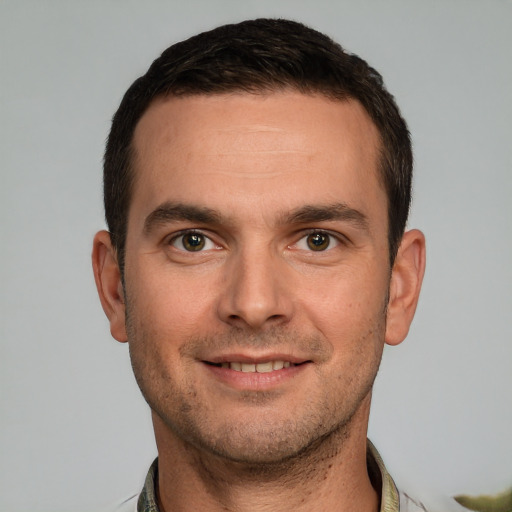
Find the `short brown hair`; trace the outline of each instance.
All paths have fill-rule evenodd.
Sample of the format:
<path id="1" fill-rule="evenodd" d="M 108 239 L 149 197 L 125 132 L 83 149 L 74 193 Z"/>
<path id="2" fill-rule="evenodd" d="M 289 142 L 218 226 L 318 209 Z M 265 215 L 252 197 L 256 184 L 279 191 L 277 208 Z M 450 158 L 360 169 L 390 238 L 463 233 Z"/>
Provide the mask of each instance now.
<path id="1" fill-rule="evenodd" d="M 394 261 L 407 220 L 410 204 L 413 160 L 409 132 L 392 95 L 385 88 L 381 75 L 358 56 L 349 53 L 327 36 L 300 23 L 282 19 L 257 19 L 219 27 L 168 47 L 152 64 L 146 74 L 137 79 L 126 92 L 114 117 L 107 143 L 104 161 L 104 199 L 106 219 L 122 272 L 124 267 L 124 254 L 128 215 L 133 183 L 133 152 L 132 141 L 135 127 L 149 105 L 156 97 L 170 95 L 216 94 L 240 91 L 254 94 L 287 89 L 293 89 L 307 94 L 318 93 L 337 100 L 355 99 L 361 103 L 377 127 L 382 141 L 380 170 L 380 177 L 388 196 L 388 234 L 390 263 Z"/>

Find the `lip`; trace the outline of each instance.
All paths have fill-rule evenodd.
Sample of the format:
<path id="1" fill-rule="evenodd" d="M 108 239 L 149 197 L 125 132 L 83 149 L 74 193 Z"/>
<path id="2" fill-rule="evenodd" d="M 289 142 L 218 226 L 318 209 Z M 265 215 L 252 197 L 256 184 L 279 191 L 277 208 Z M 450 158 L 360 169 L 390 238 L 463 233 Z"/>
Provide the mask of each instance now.
<path id="1" fill-rule="evenodd" d="M 203 362 L 216 365 L 228 362 L 237 362 L 251 364 L 257 364 L 272 361 L 287 361 L 295 365 L 299 365 L 307 362 L 310 360 L 305 357 L 300 357 L 285 353 L 273 353 L 253 355 L 238 353 L 231 353 L 208 357 L 203 358 Z"/>
<path id="2" fill-rule="evenodd" d="M 274 354 L 254 356 L 245 354 L 231 354 L 213 357 L 201 361 L 204 369 L 217 380 L 231 388 L 243 391 L 266 391 L 277 388 L 285 384 L 289 381 L 297 377 L 311 366 L 312 361 L 287 354 Z M 262 373 L 256 372 L 245 372 L 220 366 L 223 363 L 230 363 L 235 362 L 249 364 L 260 364 L 271 361 L 282 361 L 289 362 L 291 366 Z"/>

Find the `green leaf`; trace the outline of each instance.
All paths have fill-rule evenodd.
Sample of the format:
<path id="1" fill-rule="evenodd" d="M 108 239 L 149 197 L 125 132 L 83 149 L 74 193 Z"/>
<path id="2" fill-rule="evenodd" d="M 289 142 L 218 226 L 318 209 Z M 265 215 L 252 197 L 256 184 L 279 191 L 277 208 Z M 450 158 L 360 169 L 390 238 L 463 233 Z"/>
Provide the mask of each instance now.
<path id="1" fill-rule="evenodd" d="M 482 495 L 476 496 L 460 495 L 453 497 L 459 504 L 468 509 L 479 512 L 512 512 L 512 486 L 511 488 L 501 493 L 494 495 Z"/>

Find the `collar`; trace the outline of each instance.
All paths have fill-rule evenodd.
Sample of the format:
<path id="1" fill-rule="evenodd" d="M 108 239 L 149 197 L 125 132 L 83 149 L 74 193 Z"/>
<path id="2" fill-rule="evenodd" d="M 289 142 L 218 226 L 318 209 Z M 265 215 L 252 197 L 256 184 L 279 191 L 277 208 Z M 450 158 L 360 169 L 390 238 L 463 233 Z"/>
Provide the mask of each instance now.
<path id="1" fill-rule="evenodd" d="M 380 508 L 380 512 L 399 512 L 400 508 L 399 503 L 399 492 L 391 476 L 388 472 L 380 455 L 375 447 L 370 440 L 367 440 L 367 463 L 368 473 L 373 486 L 378 492 L 380 488 L 381 503 Z"/>
<path id="2" fill-rule="evenodd" d="M 142 491 L 138 499 L 136 512 L 160 512 L 157 504 L 156 493 L 156 488 L 158 480 L 158 456 L 153 462 L 148 471 Z"/>

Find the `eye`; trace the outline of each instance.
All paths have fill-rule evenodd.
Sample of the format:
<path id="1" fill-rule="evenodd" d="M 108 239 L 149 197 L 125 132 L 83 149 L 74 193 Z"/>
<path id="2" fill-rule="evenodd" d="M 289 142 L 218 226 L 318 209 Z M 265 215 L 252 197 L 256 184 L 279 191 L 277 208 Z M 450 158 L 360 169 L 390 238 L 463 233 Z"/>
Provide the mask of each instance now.
<path id="1" fill-rule="evenodd" d="M 217 246 L 207 237 L 201 233 L 192 231 L 193 232 L 187 232 L 175 237 L 171 240 L 170 245 L 180 250 L 184 250 L 188 252 L 197 252 L 212 249 Z"/>
<path id="2" fill-rule="evenodd" d="M 322 251 L 328 248 L 330 244 L 330 239 L 328 235 L 324 233 L 314 233 L 306 236 L 306 242 L 308 246 L 311 250 L 318 251 Z"/>
<path id="3" fill-rule="evenodd" d="M 339 242 L 333 236 L 325 232 L 318 231 L 307 234 L 309 235 L 302 238 L 297 242 L 296 246 L 298 249 L 318 252 L 325 251 L 330 247 L 331 248 L 337 246 Z"/>

